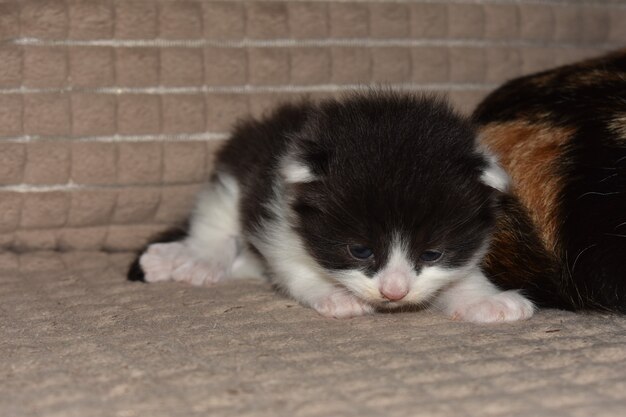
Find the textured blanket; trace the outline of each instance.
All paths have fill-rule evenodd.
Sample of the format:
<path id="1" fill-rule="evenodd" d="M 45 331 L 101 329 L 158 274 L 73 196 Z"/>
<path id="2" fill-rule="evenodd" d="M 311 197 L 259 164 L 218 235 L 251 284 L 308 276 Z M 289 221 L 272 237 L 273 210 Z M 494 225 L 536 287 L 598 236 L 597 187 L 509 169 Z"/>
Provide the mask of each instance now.
<path id="1" fill-rule="evenodd" d="M 429 312 L 405 312 L 340 321 L 326 319 L 273 292 L 265 282 L 238 281 L 210 288 L 193 288 L 175 284 L 145 285 L 126 282 L 123 273 L 133 251 L 149 236 L 186 216 L 194 195 L 210 173 L 213 155 L 238 117 L 265 113 L 275 103 L 308 95 L 315 99 L 344 93 L 360 85 L 388 83 L 407 90 L 446 93 L 458 108 L 469 113 L 478 101 L 505 80 L 623 47 L 626 40 L 626 6 L 622 0 L 344 0 L 338 1 L 0 0 L 0 417 L 319 416 L 621 416 L 626 408 L 626 318 L 602 314 L 582 315 L 553 311 L 542 311 L 529 321 L 488 327 L 455 322 Z"/>
<path id="2" fill-rule="evenodd" d="M 125 282 L 123 272 L 130 256 L 98 253 L 0 255 L 0 415 L 10 417 L 43 416 L 170 416 L 511 416 L 620 416 L 626 408 L 626 318 L 605 314 L 578 314 L 545 310 L 526 322 L 488 326 L 455 322 L 431 312 L 409 312 L 339 320 L 326 319 L 273 292 L 268 284 L 256 281 L 237 281 L 208 288 L 197 288 L 176 284 L 145 284 Z"/>

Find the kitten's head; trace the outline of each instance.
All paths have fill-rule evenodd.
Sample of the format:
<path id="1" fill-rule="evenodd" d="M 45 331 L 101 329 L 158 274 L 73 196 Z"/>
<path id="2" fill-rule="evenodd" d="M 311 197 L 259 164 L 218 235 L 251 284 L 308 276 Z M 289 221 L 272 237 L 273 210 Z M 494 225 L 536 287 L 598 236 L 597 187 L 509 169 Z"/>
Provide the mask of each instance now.
<path id="1" fill-rule="evenodd" d="M 388 306 L 423 303 L 444 287 L 461 278 L 476 268 L 486 250 L 495 219 L 497 193 L 507 187 L 506 175 L 494 161 L 476 148 L 474 129 L 469 122 L 452 111 L 448 104 L 440 99 L 383 93 L 371 93 L 352 97 L 342 101 L 327 101 L 313 109 L 304 128 L 294 136 L 292 148 L 282 160 L 281 172 L 286 183 L 293 216 L 293 224 L 303 239 L 305 247 L 328 276 L 373 305 Z"/>

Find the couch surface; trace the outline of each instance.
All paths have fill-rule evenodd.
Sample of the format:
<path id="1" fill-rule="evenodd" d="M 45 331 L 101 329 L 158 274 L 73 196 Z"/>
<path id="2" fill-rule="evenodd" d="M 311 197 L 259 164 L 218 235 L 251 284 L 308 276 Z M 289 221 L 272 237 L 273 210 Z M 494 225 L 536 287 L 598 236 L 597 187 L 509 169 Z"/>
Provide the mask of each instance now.
<path id="1" fill-rule="evenodd" d="M 384 83 L 408 90 L 446 93 L 459 109 L 467 114 L 482 97 L 507 79 L 596 55 L 626 45 L 626 4 L 619 0 L 464 0 L 332 1 L 16 0 L 0 2 L 0 417 L 59 416 L 533 416 L 620 416 L 626 408 L 626 318 L 603 313 L 581 314 L 546 310 L 527 322 L 488 326 L 459 323 L 429 312 L 409 312 L 331 321 L 272 291 L 267 282 L 239 281 L 209 288 L 193 288 L 177 284 L 147 285 L 126 282 L 123 275 L 133 253 L 150 236 L 187 216 L 194 195 L 211 172 L 213 155 L 238 117 L 262 114 L 278 102 L 307 95 L 315 99 L 339 95 L 361 86 Z"/>
<path id="2" fill-rule="evenodd" d="M 316 98 L 339 95 L 360 86 L 383 83 L 415 91 L 446 93 L 458 108 L 467 113 L 487 93 L 507 79 L 603 53 L 626 43 L 626 4 L 618 1 L 511 0 L 341 1 L 231 1 L 27 0 L 0 2 L 0 248 L 23 251 L 40 250 L 96 250 L 121 251 L 139 248 L 149 236 L 186 216 L 196 191 L 211 172 L 213 151 L 220 145 L 235 120 L 248 114 L 258 116 L 279 102 L 307 95 Z"/>
<path id="3" fill-rule="evenodd" d="M 428 311 L 387 314 L 344 320 L 328 320 L 288 299 L 275 294 L 267 283 L 256 281 L 237 281 L 209 288 L 195 288 L 183 285 L 128 283 L 122 275 L 129 256 L 118 253 L 48 253 L 0 256 L 1 283 L 0 288 L 0 415 L 10 417 L 65 416 L 271 416 L 551 416 L 621 416 L 626 406 L 626 318 L 607 314 L 578 314 L 545 310 L 527 322 L 487 326 L 458 323 Z"/>

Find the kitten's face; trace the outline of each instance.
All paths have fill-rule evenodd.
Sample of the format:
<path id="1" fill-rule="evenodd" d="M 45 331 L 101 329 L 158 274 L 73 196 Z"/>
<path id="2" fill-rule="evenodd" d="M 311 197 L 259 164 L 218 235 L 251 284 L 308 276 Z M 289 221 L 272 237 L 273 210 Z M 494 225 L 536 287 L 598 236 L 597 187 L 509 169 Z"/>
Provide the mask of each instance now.
<path id="1" fill-rule="evenodd" d="M 329 276 L 361 298 L 374 305 L 393 306 L 426 302 L 441 289 L 472 272 L 484 255 L 495 219 L 495 189 L 503 174 L 494 163 L 475 150 L 473 129 L 464 120 L 436 101 L 404 101 L 383 99 L 361 102 L 357 100 L 342 107 L 324 109 L 298 140 L 295 153 L 283 160 L 282 173 L 290 187 L 296 227 L 310 253 Z"/>
<path id="2" fill-rule="evenodd" d="M 443 196 L 434 190 L 428 190 L 432 195 L 409 194 L 399 190 L 394 202 L 388 189 L 384 194 L 374 190 L 368 195 L 363 191 L 344 198 L 322 197 L 333 193 L 323 183 L 311 183 L 301 189 L 300 199 L 293 206 L 298 219 L 298 229 L 309 252 L 326 271 L 328 276 L 371 304 L 386 307 L 427 302 L 441 289 L 472 272 L 484 255 L 494 220 L 492 192 L 477 180 L 471 192 L 455 192 L 453 183 L 448 196 Z M 307 204 L 313 199 L 317 199 L 314 204 Z"/>

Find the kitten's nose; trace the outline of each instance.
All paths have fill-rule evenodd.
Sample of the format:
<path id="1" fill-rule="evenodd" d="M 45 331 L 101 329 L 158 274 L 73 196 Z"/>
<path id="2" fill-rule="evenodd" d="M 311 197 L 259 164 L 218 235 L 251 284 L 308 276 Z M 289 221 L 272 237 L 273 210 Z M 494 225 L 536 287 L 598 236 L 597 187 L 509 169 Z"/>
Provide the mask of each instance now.
<path id="1" fill-rule="evenodd" d="M 409 291 L 406 286 L 399 285 L 395 285 L 384 285 L 380 288 L 380 292 L 383 297 L 391 301 L 397 301 L 403 299 L 407 295 Z"/>

